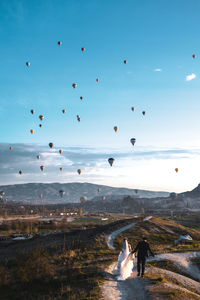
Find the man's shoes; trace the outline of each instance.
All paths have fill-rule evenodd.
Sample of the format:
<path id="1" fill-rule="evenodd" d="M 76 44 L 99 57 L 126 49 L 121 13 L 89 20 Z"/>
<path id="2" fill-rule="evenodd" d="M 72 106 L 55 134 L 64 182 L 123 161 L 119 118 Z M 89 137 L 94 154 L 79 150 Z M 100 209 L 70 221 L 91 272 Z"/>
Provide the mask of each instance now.
<path id="1" fill-rule="evenodd" d="M 140 273 L 138 273 L 137 275 L 139 278 L 140 274 Z"/>
<path id="2" fill-rule="evenodd" d="M 144 276 L 144 274 L 141 274 L 141 278 L 145 277 Z"/>

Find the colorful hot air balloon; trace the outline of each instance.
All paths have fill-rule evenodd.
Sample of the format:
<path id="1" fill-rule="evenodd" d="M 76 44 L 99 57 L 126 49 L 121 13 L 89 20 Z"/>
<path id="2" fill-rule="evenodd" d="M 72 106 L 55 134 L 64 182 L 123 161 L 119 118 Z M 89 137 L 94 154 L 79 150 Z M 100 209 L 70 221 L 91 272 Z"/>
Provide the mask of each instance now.
<path id="1" fill-rule="evenodd" d="M 33 134 L 34 132 L 33 128 L 32 130 L 31 128 L 30 133 Z"/>
<path id="2" fill-rule="evenodd" d="M 49 144 L 50 149 L 51 148 L 55 147 L 54 146 L 54 145 L 51 141 Z"/>
<path id="3" fill-rule="evenodd" d="M 23 171 L 22 173 L 22 170 L 19 170 L 19 174 L 22 175 Z"/>
<path id="4" fill-rule="evenodd" d="M 40 155 L 37 155 L 37 159 L 40 159 Z"/>
<path id="5" fill-rule="evenodd" d="M 108 161 L 111 167 L 112 167 L 113 164 L 115 160 L 114 158 L 109 158 Z"/>
<path id="6" fill-rule="evenodd" d="M 196 55 L 194 54 L 192 56 L 194 60 L 196 57 Z"/>
<path id="7" fill-rule="evenodd" d="M 106 197 L 104 196 L 102 196 L 102 200 L 105 201 Z"/>
<path id="8" fill-rule="evenodd" d="M 96 78 L 96 82 L 99 82 L 99 80 L 100 79 Z"/>
<path id="9" fill-rule="evenodd" d="M 41 121 L 45 118 L 44 117 L 43 115 L 40 115 L 39 118 Z"/>
<path id="10" fill-rule="evenodd" d="M 127 64 L 127 60 L 124 60 L 124 64 Z"/>
<path id="11" fill-rule="evenodd" d="M 31 114 L 34 114 L 36 112 L 32 109 L 30 110 Z"/>
<path id="12" fill-rule="evenodd" d="M 44 171 L 45 167 L 43 165 L 41 166 L 40 167 L 41 171 Z"/>
<path id="13" fill-rule="evenodd" d="M 178 168 L 175 168 L 175 169 L 176 174 L 179 170 Z"/>
<path id="14" fill-rule="evenodd" d="M 81 51 L 84 52 L 85 50 L 84 46 L 83 48 L 82 46 Z"/>
<path id="15" fill-rule="evenodd" d="M 5 194 L 5 192 L 4 191 L 0 191 L 0 195 L 2 198 Z"/>
<path id="16" fill-rule="evenodd" d="M 83 100 L 83 96 L 80 96 L 80 100 Z"/>
<path id="17" fill-rule="evenodd" d="M 135 145 L 136 139 L 135 138 L 131 138 L 130 141 L 133 146 Z"/>
<path id="18" fill-rule="evenodd" d="M 75 84 L 74 82 L 72 85 L 73 88 L 76 88 L 77 86 L 76 82 Z"/>
<path id="19" fill-rule="evenodd" d="M 77 172 L 79 175 L 80 175 L 82 171 L 80 170 L 82 169 L 78 169 Z"/>
<path id="20" fill-rule="evenodd" d="M 39 124 L 40 129 L 42 126 L 42 124 Z"/>
<path id="21" fill-rule="evenodd" d="M 118 131 L 118 127 L 116 126 L 114 126 L 114 131 L 117 132 Z"/>
<path id="22" fill-rule="evenodd" d="M 43 198 L 43 194 L 41 194 L 39 196 L 41 200 Z"/>
<path id="23" fill-rule="evenodd" d="M 64 190 L 60 190 L 59 193 L 60 197 L 62 198 L 64 196 L 65 192 Z"/>
<path id="24" fill-rule="evenodd" d="M 62 109 L 62 113 L 65 114 L 66 113 L 66 109 Z"/>
<path id="25" fill-rule="evenodd" d="M 80 196 L 80 201 L 81 203 L 85 203 L 87 201 L 87 197 L 85 196 L 81 197 Z"/>
<path id="26" fill-rule="evenodd" d="M 131 107 L 131 110 L 134 111 L 136 109 L 133 107 Z"/>
<path id="27" fill-rule="evenodd" d="M 10 145 L 9 150 L 13 150 L 13 147 L 11 146 Z"/>
<path id="28" fill-rule="evenodd" d="M 26 62 L 26 66 L 29 67 L 30 66 L 30 62 Z"/>
<path id="29" fill-rule="evenodd" d="M 61 150 L 60 148 L 59 153 L 62 154 L 63 152 L 62 148 Z"/>
<path id="30" fill-rule="evenodd" d="M 62 44 L 62 42 L 60 41 L 58 41 L 58 45 L 61 46 Z"/>
<path id="31" fill-rule="evenodd" d="M 142 114 L 145 115 L 147 113 L 144 111 L 142 111 Z"/>
<path id="32" fill-rule="evenodd" d="M 81 119 L 79 115 L 77 115 L 77 119 L 79 123 L 81 120 Z"/>

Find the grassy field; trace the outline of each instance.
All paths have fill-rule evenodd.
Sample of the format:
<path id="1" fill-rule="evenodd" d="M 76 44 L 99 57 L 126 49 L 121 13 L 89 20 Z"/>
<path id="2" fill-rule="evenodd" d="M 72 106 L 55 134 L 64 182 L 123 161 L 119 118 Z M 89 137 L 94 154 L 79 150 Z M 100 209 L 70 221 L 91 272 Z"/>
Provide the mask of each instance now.
<path id="1" fill-rule="evenodd" d="M 116 259 L 119 251 L 110 251 L 105 243 L 105 235 L 134 221 L 131 218 L 126 220 L 120 220 L 104 225 L 97 225 L 91 224 L 85 229 L 77 229 L 69 233 L 63 234 L 53 234 L 46 237 L 38 237 L 29 241 L 23 241 L 14 243 L 8 247 L 6 246 L 0 248 L 0 289 L 1 299 L 60 299 L 66 299 L 77 300 L 90 299 L 95 300 L 99 299 L 100 289 L 100 284 L 104 278 L 104 271 L 106 266 Z"/>
<path id="2" fill-rule="evenodd" d="M 135 221 L 135 219 L 125 219 L 117 220 L 117 216 L 112 216 L 107 224 L 98 220 L 83 220 L 79 219 L 74 223 L 68 223 L 64 229 L 65 233 L 53 234 L 43 237 L 39 236 L 27 241 L 16 242 L 9 245 L 1 244 L 0 251 L 0 298 L 5 300 L 12 299 L 35 299 L 42 300 L 59 299 L 84 300 L 88 299 L 92 300 L 96 300 L 100 298 L 100 286 L 105 278 L 104 270 L 111 262 L 116 261 L 122 244 L 123 238 L 126 236 L 131 243 L 133 248 L 143 235 L 147 236 L 152 248 L 155 253 L 167 252 L 200 250 L 200 225 L 197 221 L 194 228 L 193 218 L 190 225 L 189 219 L 172 220 L 171 218 L 163 219 L 159 217 L 154 218 L 147 222 L 141 222 L 142 218 L 138 220 L 137 226 L 121 234 L 115 241 L 116 251 L 109 250 L 105 242 L 105 236 L 109 233 Z M 147 276 L 151 282 L 152 295 L 162 295 L 163 299 L 197 299 L 192 294 L 184 295 L 185 291 L 178 292 L 175 288 L 168 289 L 168 291 L 163 287 L 167 284 L 175 284 L 170 279 L 155 273 L 154 275 L 150 274 Z M 179 235 L 184 233 L 190 234 L 194 240 L 190 243 L 181 245 L 175 247 L 173 242 Z M 151 267 L 163 268 L 181 274 L 180 270 L 168 261 L 154 262 Z M 195 261 L 194 264 L 199 264 L 199 261 Z M 194 298 L 183 298 L 189 296 Z"/>
<path id="3" fill-rule="evenodd" d="M 195 223 L 196 227 L 195 228 L 187 226 L 180 224 L 177 220 L 173 220 L 170 218 L 164 218 L 156 217 L 146 222 L 140 222 L 134 227 L 123 233 L 117 237 L 114 243 L 116 249 L 120 249 L 122 245 L 123 238 L 127 238 L 131 244 L 133 249 L 136 247 L 138 241 L 144 236 L 146 236 L 150 245 L 152 249 L 156 254 L 160 253 L 192 251 L 200 251 L 200 222 Z M 177 246 L 174 245 L 174 241 L 182 234 L 190 234 L 194 241 L 184 243 Z"/>

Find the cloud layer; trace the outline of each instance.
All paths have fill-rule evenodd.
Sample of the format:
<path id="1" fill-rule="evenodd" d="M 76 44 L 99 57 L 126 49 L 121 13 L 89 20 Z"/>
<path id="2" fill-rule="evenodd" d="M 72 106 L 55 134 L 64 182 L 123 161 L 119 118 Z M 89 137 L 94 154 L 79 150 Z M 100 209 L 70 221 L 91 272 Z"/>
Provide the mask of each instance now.
<path id="1" fill-rule="evenodd" d="M 157 190 L 170 190 L 170 184 L 182 185 L 182 182 L 174 182 L 175 174 L 174 168 L 179 167 L 181 172 L 192 166 L 191 161 L 196 164 L 200 156 L 200 150 L 178 149 L 163 149 L 143 148 L 133 147 L 132 151 L 127 151 L 112 149 L 96 148 L 74 147 L 64 147 L 62 156 L 59 153 L 59 148 L 51 149 L 47 146 L 28 144 L 13 144 L 13 151 L 9 150 L 9 144 L 2 143 L 0 146 L 0 180 L 1 184 L 9 184 L 33 182 L 70 182 L 74 181 L 95 183 L 108 185 L 130 187 L 136 184 L 141 188 L 149 188 Z M 115 161 L 112 169 L 108 163 L 108 157 L 114 157 Z M 82 174 L 78 176 L 77 169 L 82 169 Z M 41 164 L 45 166 L 43 173 L 40 169 Z M 23 171 L 23 175 L 19 175 L 19 170 Z M 61 166 L 64 171 L 59 171 Z M 37 159 L 37 155 L 40 155 L 40 159 Z"/>

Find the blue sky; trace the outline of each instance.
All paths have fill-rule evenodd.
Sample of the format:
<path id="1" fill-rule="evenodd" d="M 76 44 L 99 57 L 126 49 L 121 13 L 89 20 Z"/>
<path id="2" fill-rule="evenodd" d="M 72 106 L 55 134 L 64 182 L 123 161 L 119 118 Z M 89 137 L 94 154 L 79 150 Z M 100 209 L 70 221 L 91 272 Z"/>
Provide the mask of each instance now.
<path id="1" fill-rule="evenodd" d="M 106 149 L 105 154 L 126 153 L 133 151 L 144 151 L 144 164 L 135 165 L 135 160 L 131 160 L 130 167 L 138 172 L 152 174 L 147 172 L 149 160 L 145 155 L 146 151 L 156 150 L 187 151 L 191 149 L 200 149 L 199 127 L 200 91 L 199 87 L 200 53 L 199 29 L 200 25 L 199 12 L 200 5 L 199 1 L 172 0 L 164 1 L 102 0 L 50 1 L 15 1 L 0 1 L 0 109 L 0 143 L 16 144 L 45 146 L 52 141 L 59 148 L 78 147 L 82 149 L 96 149 L 102 153 Z M 199 156 L 190 155 L 183 163 L 182 157 L 177 155 L 170 165 L 170 172 L 181 165 L 182 173 L 176 186 L 170 174 L 166 175 L 161 183 L 159 172 L 167 172 L 166 157 L 162 157 L 163 165 L 155 175 L 154 182 L 150 184 L 148 178 L 133 181 L 133 187 L 183 191 L 182 190 L 193 187 L 190 174 L 195 185 L 200 180 L 196 164 Z M 130 172 L 119 162 L 120 167 L 116 174 L 123 174 L 123 180 L 116 180 L 113 169 L 109 181 L 106 177 L 106 168 L 98 178 L 98 170 L 91 172 L 84 180 L 97 183 L 107 183 L 118 186 L 131 186 Z M 17 172 L 13 170 L 10 174 L 8 182 L 38 181 L 37 172 L 33 170 L 30 176 L 21 178 L 14 176 Z M 76 180 L 69 174 L 63 175 L 62 182 Z M 39 114 L 44 114 L 43 128 L 39 128 Z M 157 166 L 162 165 L 155 152 L 153 165 Z M 133 136 L 137 139 L 134 150 L 129 142 Z M 55 181 L 53 177 L 47 174 L 45 181 Z M 195 74 L 194 79 L 187 81 L 186 76 Z M 76 114 L 81 115 L 81 123 L 76 122 Z M 116 124 L 120 128 L 116 134 L 113 129 Z M 25 64 L 28 60 L 32 64 L 28 69 Z M 77 82 L 77 89 L 72 88 L 73 82 Z M 36 114 L 30 115 L 30 109 L 34 109 Z M 62 41 L 62 47 L 57 45 L 57 41 Z M 63 115 L 61 111 L 64 108 L 68 111 Z M 82 53 L 80 47 L 85 47 L 86 51 Z M 30 129 L 34 129 L 35 133 L 31 136 Z M 192 53 L 196 53 L 196 59 L 192 58 Z M 135 106 L 135 111 L 131 112 L 131 106 Z M 142 110 L 146 110 L 146 115 L 142 116 Z M 12 161 L 7 157 L 10 168 Z M 85 97 L 83 101 L 79 100 L 81 96 Z M 127 65 L 122 63 L 127 58 Z M 186 166 L 193 166 L 192 171 Z M 99 77 L 99 84 L 95 81 Z M 104 164 L 104 157 L 100 158 Z"/>

